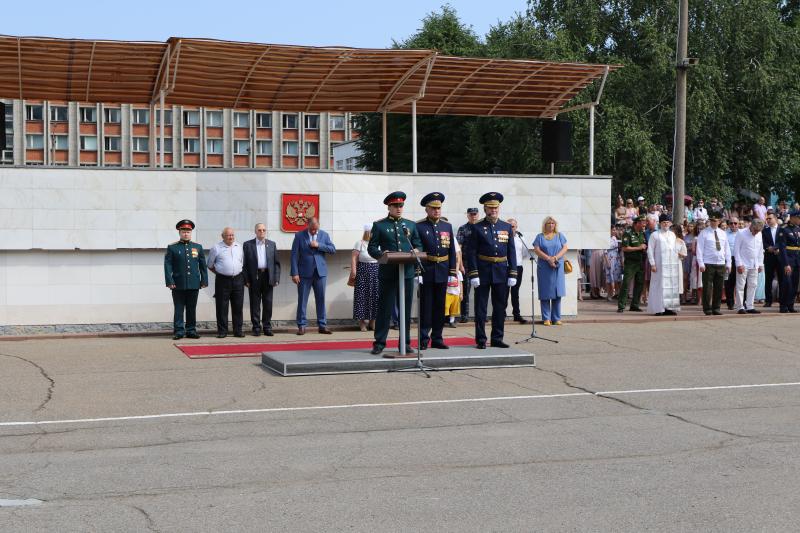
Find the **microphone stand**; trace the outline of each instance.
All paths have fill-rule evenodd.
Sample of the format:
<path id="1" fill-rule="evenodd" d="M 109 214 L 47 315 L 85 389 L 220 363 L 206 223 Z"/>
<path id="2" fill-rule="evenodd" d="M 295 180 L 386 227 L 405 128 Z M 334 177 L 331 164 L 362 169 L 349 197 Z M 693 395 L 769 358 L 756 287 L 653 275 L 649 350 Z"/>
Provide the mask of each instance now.
<path id="1" fill-rule="evenodd" d="M 531 332 L 528 337 L 520 341 L 514 342 L 517 344 L 527 343 L 535 339 L 543 340 L 554 343 L 558 343 L 560 341 L 542 337 L 536 334 L 535 327 L 535 294 L 534 296 L 536 262 L 535 255 L 526 247 L 531 264 L 531 318 L 532 316 L 531 324 Z"/>

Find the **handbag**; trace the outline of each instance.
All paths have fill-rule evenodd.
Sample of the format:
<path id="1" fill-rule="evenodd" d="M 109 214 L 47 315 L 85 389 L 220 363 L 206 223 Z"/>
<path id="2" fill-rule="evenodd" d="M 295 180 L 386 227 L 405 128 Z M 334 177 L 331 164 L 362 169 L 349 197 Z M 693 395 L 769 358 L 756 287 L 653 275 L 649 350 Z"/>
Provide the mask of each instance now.
<path id="1" fill-rule="evenodd" d="M 573 267 L 571 263 L 568 259 L 564 259 L 564 270 L 565 274 L 569 274 L 573 272 Z"/>

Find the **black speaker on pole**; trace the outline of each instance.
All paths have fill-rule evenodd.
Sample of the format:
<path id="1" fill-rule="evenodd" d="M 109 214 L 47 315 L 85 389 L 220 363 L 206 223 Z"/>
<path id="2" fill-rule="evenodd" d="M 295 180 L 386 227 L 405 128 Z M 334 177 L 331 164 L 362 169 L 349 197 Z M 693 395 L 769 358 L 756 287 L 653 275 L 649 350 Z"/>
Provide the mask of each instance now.
<path id="1" fill-rule="evenodd" d="M 6 106 L 4 102 L 0 102 L 0 151 L 6 150 Z"/>
<path id="2" fill-rule="evenodd" d="M 550 120 L 552 121 L 544 121 L 542 127 L 542 160 L 549 163 L 565 162 L 569 162 L 573 160 L 571 139 L 572 135 L 572 123 L 568 121 Z"/>

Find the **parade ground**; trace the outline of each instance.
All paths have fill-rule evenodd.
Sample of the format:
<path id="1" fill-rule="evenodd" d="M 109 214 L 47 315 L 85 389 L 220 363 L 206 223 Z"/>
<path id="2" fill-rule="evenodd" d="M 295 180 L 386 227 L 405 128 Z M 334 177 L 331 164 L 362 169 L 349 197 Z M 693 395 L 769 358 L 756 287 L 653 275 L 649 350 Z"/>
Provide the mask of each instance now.
<path id="1" fill-rule="evenodd" d="M 437 372 L 429 379 L 418 373 L 364 374 L 282 378 L 262 368 L 258 357 L 189 359 L 167 337 L 71 338 L 0 341 L 0 521 L 3 531 L 597 531 L 753 530 L 796 531 L 800 496 L 800 333 L 795 315 L 725 316 L 714 319 L 633 321 L 632 313 L 611 317 L 593 322 L 591 313 L 561 327 L 537 328 L 537 332 L 560 342 L 535 341 L 524 346 L 536 355 L 537 367 Z M 506 341 L 525 339 L 531 326 L 507 324 Z M 369 339 L 369 333 L 337 330 L 333 340 Z M 473 336 L 470 323 L 446 332 L 456 337 Z M 296 336 L 281 332 L 269 341 L 296 342 Z M 207 335 L 196 343 L 224 342 Z"/>

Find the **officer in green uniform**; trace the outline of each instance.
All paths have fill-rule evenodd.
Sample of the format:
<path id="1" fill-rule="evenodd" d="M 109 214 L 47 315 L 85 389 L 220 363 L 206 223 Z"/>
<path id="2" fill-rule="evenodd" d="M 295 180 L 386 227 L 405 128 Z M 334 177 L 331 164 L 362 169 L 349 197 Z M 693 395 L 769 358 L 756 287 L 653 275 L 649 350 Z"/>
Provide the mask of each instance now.
<path id="1" fill-rule="evenodd" d="M 647 247 L 645 234 L 643 230 L 646 220 L 646 216 L 639 216 L 635 220 L 632 228 L 627 230 L 622 239 L 622 250 L 624 254 L 623 280 L 618 301 L 618 313 L 622 313 L 625 308 L 629 283 L 631 279 L 635 280 L 630 307 L 630 311 L 641 312 L 639 304 L 644 284 L 644 259 Z"/>
<path id="2" fill-rule="evenodd" d="M 200 289 L 208 286 L 208 277 L 206 261 L 202 245 L 190 241 L 195 224 L 191 220 L 185 219 L 177 223 L 176 228 L 179 232 L 180 240 L 171 244 L 167 248 L 164 261 L 165 284 L 171 290 L 174 307 L 173 330 L 173 339 L 177 340 L 185 336 L 194 339 L 200 338 L 196 330 L 196 306 Z M 186 318 L 184 323 L 184 309 Z"/>
<path id="3" fill-rule="evenodd" d="M 388 206 L 388 216 L 374 223 L 371 232 L 371 236 L 368 246 L 368 254 L 377 260 L 385 251 L 400 251 L 409 252 L 413 248 L 418 249 L 422 247 L 415 222 L 402 217 L 406 193 L 396 190 L 384 199 L 384 204 Z M 379 265 L 379 294 L 373 348 L 371 354 L 378 355 L 384 350 L 389 329 L 392 311 L 399 296 L 398 265 Z M 410 352 L 410 327 L 413 290 L 416 269 L 414 264 L 406 264 L 405 269 L 405 310 L 398 311 L 405 314 L 405 337 L 408 351 Z"/>

